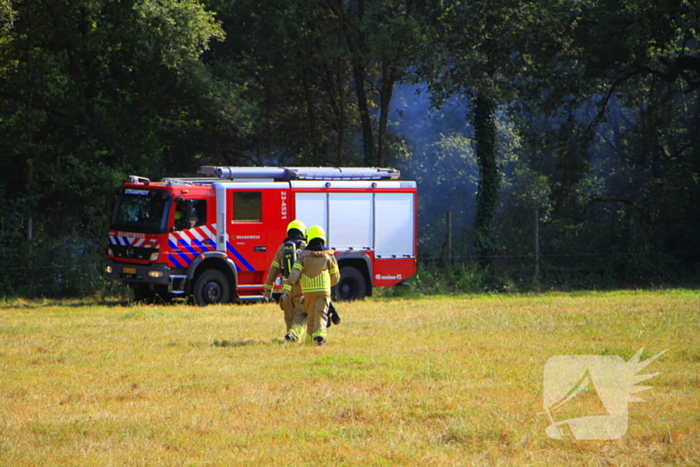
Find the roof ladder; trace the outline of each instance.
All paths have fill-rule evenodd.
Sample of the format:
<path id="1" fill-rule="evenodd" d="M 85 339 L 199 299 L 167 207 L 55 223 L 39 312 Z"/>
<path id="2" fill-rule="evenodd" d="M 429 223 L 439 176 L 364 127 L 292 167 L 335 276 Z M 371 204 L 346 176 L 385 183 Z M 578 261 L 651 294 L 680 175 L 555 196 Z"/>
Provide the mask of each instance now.
<path id="1" fill-rule="evenodd" d="M 225 167 L 201 166 L 198 175 L 229 180 L 271 179 L 278 181 L 303 180 L 396 180 L 400 177 L 400 173 L 397 169 L 387 168 L 345 167 Z"/>

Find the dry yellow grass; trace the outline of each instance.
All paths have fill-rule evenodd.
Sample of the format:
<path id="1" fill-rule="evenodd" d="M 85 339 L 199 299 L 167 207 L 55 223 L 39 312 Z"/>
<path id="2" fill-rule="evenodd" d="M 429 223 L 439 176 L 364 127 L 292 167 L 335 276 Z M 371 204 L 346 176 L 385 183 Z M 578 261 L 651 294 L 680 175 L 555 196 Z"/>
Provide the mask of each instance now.
<path id="1" fill-rule="evenodd" d="M 184 306 L 159 307 L 16 301 L 3 303 L 0 316 L 0 466 L 117 466 L 348 465 L 401 466 L 624 465 L 629 466 L 700 465 L 700 295 L 693 291 L 664 291 L 516 296 L 471 296 L 407 300 L 374 300 L 338 305 L 344 323 L 329 330 L 329 344 L 323 348 L 284 344 L 281 313 L 273 304 L 199 308 Z M 553 440 L 543 432 L 549 423 L 542 406 L 543 366 L 551 356 L 572 354 L 617 355 L 628 361 L 642 346 L 645 357 L 670 349 L 643 372 L 660 374 L 645 383 L 654 388 L 639 395 L 648 401 L 630 404 L 629 429 L 621 439 L 610 441 Z"/>

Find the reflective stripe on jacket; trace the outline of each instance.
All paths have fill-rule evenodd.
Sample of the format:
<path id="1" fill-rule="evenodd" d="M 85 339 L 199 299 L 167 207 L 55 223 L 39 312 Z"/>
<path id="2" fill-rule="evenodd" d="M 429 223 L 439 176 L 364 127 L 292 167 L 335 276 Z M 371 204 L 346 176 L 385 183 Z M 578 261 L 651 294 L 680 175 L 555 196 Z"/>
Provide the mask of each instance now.
<path id="1" fill-rule="evenodd" d="M 328 250 L 318 251 L 304 250 L 298 258 L 290 275 L 283 289 L 288 291 L 299 280 L 303 292 L 307 293 L 316 292 L 324 292 L 330 296 L 331 287 L 339 281 L 340 276 L 337 262 L 332 252 Z"/>

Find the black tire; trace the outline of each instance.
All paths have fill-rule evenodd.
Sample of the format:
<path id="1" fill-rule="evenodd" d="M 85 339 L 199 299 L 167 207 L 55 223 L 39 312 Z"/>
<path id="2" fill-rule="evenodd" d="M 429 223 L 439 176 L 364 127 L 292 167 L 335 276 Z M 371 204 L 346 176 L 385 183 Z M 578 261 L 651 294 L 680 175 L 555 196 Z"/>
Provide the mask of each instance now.
<path id="1" fill-rule="evenodd" d="M 368 288 L 365 277 L 360 270 L 353 267 L 341 267 L 340 272 L 341 278 L 334 288 L 334 299 L 337 301 L 351 301 L 364 299 L 367 294 Z"/>
<path id="2" fill-rule="evenodd" d="M 225 304 L 230 302 L 231 294 L 231 289 L 227 277 L 220 271 L 215 269 L 211 269 L 203 272 L 197 279 L 194 286 L 193 295 L 195 304 L 199 306 L 205 306 L 213 304 Z"/>

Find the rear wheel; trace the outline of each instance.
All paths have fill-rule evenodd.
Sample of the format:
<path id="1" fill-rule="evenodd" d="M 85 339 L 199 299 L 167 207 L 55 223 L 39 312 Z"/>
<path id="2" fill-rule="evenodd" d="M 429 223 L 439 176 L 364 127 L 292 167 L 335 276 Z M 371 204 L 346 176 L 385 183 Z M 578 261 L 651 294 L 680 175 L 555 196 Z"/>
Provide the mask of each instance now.
<path id="1" fill-rule="evenodd" d="M 340 267 L 340 273 L 341 277 L 339 282 L 336 285 L 334 294 L 336 301 L 351 301 L 364 299 L 367 294 L 368 288 L 365 277 L 360 270 L 353 267 Z"/>
<path id="2" fill-rule="evenodd" d="M 196 279 L 193 292 L 194 300 L 195 304 L 199 306 L 205 306 L 213 304 L 224 304 L 230 302 L 231 290 L 227 277 L 220 271 L 215 269 L 211 269 L 204 272 Z"/>

